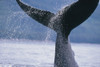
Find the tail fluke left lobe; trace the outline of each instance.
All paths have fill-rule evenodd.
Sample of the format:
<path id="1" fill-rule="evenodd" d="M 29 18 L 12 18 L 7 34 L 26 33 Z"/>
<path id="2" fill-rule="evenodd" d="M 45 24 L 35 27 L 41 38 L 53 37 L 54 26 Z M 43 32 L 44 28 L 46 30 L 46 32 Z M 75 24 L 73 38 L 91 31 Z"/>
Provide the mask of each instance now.
<path id="1" fill-rule="evenodd" d="M 50 20 L 53 15 L 54 17 L 54 13 L 48 12 L 50 11 L 45 11 L 34 8 L 25 4 L 20 1 L 22 0 L 16 0 L 19 5 L 24 11 L 25 12 L 32 18 L 39 22 L 40 23 L 48 27 L 49 22 L 50 24 L 49 20 Z"/>

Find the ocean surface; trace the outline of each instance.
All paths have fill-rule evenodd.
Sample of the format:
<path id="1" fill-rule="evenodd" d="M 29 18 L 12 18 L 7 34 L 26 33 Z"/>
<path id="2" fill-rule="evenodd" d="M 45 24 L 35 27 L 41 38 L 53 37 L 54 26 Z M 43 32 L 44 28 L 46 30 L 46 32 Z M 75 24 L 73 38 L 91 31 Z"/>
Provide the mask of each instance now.
<path id="1" fill-rule="evenodd" d="M 0 40 L 0 67 L 53 67 L 54 63 L 55 46 L 55 43 L 50 41 L 44 41 L 42 42 L 38 41 L 22 40 Z M 80 67 L 100 67 L 100 44 L 94 44 L 78 43 L 72 43 L 71 46 L 72 44 L 72 48 L 75 54 L 75 58 L 79 66 Z"/>

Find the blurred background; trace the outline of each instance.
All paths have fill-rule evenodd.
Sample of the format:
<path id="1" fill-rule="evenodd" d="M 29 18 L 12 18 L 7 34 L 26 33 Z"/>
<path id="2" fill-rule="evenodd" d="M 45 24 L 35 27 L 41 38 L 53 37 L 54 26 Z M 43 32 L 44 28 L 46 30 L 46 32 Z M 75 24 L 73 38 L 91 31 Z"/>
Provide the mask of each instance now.
<path id="1" fill-rule="evenodd" d="M 50 29 L 40 24 L 25 14 L 21 9 L 17 3 L 16 0 L 0 0 L 0 39 L 15 39 L 15 40 L 17 39 L 21 40 L 19 39 L 35 40 L 43 41 L 46 40 L 55 41 L 56 39 L 56 33 Z M 72 31 L 69 37 L 71 42 L 76 43 L 96 43 L 100 44 L 100 3 L 97 8 L 94 13 L 93 13 L 91 17 L 82 24 L 76 28 Z M 63 6 L 68 5 L 78 0 L 48 0 L 50 1 L 46 0 L 22 0 L 23 2 L 29 4 L 27 5 L 33 6 L 40 9 L 50 11 L 54 13 L 55 13 L 63 7 Z"/>

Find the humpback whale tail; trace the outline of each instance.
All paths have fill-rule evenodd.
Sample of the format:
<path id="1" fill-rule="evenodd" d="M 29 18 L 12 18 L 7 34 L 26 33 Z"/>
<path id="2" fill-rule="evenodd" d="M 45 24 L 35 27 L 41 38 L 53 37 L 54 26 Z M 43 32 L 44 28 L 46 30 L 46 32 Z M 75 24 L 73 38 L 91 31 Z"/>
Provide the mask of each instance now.
<path id="1" fill-rule="evenodd" d="M 19 0 L 16 0 L 19 5 L 29 16 L 37 21 L 42 24 L 52 29 L 57 32 L 56 46 L 55 55 L 55 62 L 54 67 L 78 67 L 78 66 L 75 61 L 72 51 L 70 44 L 68 42 L 68 35 L 70 34 L 71 30 L 78 26 L 79 25 L 87 19 L 93 12 L 96 8 L 98 4 L 99 0 L 79 0 L 70 5 L 65 7 L 65 8 L 61 10 L 56 14 L 52 13 L 48 11 L 40 10 L 33 7 L 27 5 L 23 3 Z"/>
<path id="2" fill-rule="evenodd" d="M 51 28 L 57 32 L 60 30 L 64 33 L 66 34 L 64 35 L 68 35 L 72 29 L 78 26 L 79 25 L 89 17 L 93 12 L 97 6 L 97 4 L 99 0 L 93 1 L 95 0 L 91 0 L 91 3 L 89 2 L 90 0 L 80 0 L 70 5 L 65 7 L 64 9 L 60 11 L 56 14 L 52 13 L 48 11 L 41 10 L 27 5 L 21 2 L 21 0 L 16 0 L 19 5 L 29 16 L 37 21 L 42 24 L 50 28 Z"/>

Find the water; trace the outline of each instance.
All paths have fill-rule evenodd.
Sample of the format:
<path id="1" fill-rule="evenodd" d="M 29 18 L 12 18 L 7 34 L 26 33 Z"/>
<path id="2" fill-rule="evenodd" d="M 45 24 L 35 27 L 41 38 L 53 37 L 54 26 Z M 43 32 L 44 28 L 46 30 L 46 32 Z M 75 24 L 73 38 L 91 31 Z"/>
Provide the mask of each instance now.
<path id="1" fill-rule="evenodd" d="M 53 67 L 54 61 L 55 46 L 53 45 L 56 43 L 52 42 L 48 41 L 49 42 L 44 43 L 46 42 L 35 41 L 23 40 L 0 40 L 0 67 Z M 75 56 L 76 60 L 80 67 L 100 67 L 100 45 L 94 44 L 77 44 L 73 43 L 72 46 L 73 49 L 75 53 Z"/>

